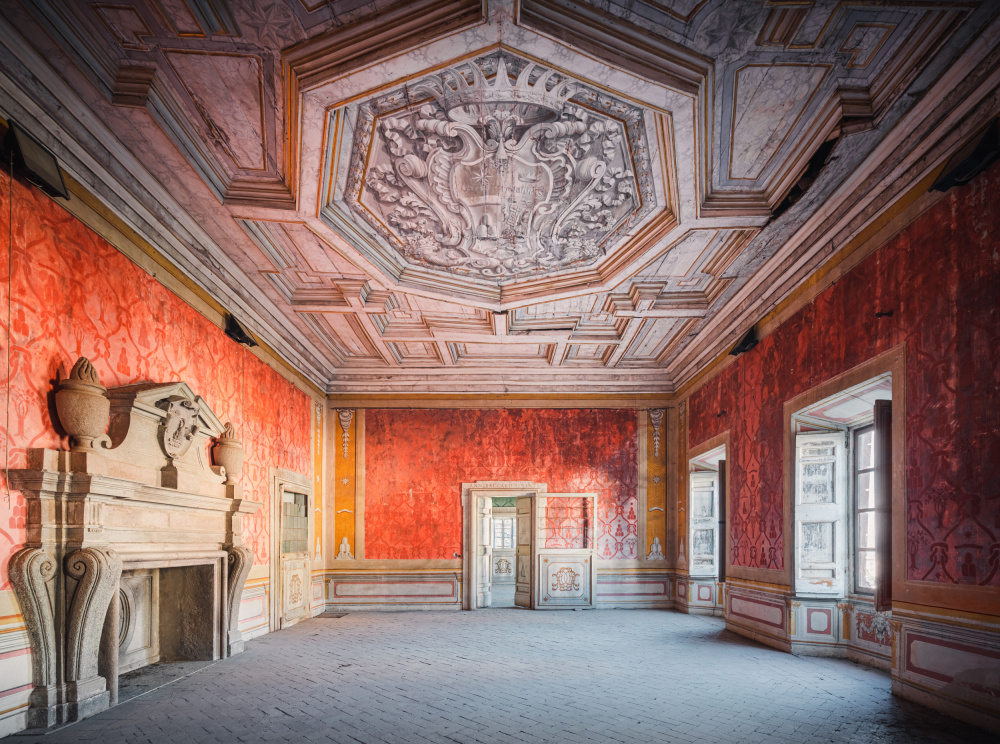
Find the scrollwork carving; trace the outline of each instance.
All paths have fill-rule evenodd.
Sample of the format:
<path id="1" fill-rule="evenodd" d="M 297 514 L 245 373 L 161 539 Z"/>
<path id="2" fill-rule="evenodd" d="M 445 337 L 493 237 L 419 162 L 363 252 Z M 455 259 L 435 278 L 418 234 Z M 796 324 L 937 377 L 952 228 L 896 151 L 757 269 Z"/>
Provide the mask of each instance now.
<path id="1" fill-rule="evenodd" d="M 111 549 L 82 548 L 70 554 L 65 561 L 65 573 L 78 582 L 70 604 L 66 638 L 66 681 L 81 681 L 98 675 L 98 655 L 105 618 L 110 602 L 117 592 L 122 571 L 122 558 Z"/>
<path id="2" fill-rule="evenodd" d="M 11 558 L 8 568 L 9 577 L 16 593 L 31 641 L 32 649 L 31 658 L 34 684 L 40 686 L 52 685 L 57 681 L 57 671 L 58 655 L 52 598 L 58 563 L 51 554 L 40 548 L 24 548 Z"/>
<path id="3" fill-rule="evenodd" d="M 253 566 L 253 555 L 251 549 L 235 546 L 228 549 L 228 594 L 227 598 L 229 625 L 228 631 L 230 643 L 240 638 L 238 627 L 239 621 L 239 609 L 245 583 Z"/>

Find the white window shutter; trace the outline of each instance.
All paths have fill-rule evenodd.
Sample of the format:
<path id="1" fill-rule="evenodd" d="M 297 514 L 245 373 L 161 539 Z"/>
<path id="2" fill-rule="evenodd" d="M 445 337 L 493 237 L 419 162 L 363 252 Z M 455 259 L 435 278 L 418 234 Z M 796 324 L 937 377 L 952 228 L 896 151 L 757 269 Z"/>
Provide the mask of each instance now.
<path id="1" fill-rule="evenodd" d="M 795 525 L 796 593 L 801 595 L 844 596 L 846 584 L 848 530 L 847 525 L 848 506 L 846 433 L 841 432 L 798 434 L 796 439 L 795 486 Z"/>
<path id="2" fill-rule="evenodd" d="M 719 475 L 714 472 L 693 472 L 689 476 L 690 490 L 689 519 L 690 531 L 688 543 L 690 547 L 689 576 L 699 578 L 714 577 L 718 576 L 719 534 L 718 526 L 719 490 Z"/>

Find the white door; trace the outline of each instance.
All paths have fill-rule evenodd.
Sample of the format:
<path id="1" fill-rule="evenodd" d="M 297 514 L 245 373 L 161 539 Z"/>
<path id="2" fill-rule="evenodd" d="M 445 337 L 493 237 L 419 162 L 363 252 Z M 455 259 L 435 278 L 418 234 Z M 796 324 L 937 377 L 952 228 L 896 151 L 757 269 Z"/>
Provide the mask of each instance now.
<path id="1" fill-rule="evenodd" d="M 280 591 L 281 608 L 280 617 L 280 624 L 282 628 L 291 626 L 310 615 L 310 563 L 308 550 L 309 546 L 309 498 L 307 494 L 285 490 L 282 494 L 280 522 L 281 540 L 280 572 L 281 576 Z"/>
<path id="2" fill-rule="evenodd" d="M 847 481 L 846 434 L 841 432 L 799 434 L 796 438 L 795 491 L 795 539 L 796 593 L 802 595 L 844 596 L 847 559 Z"/>
<path id="3" fill-rule="evenodd" d="M 715 472 L 692 472 L 690 476 L 689 535 L 688 543 L 690 547 L 689 576 L 693 578 L 714 578 L 718 576 L 719 523 L 718 519 L 719 495 L 719 475 Z"/>
<path id="4" fill-rule="evenodd" d="M 516 575 L 515 586 L 515 606 L 529 609 L 533 607 L 532 599 L 533 595 L 533 552 L 535 532 L 534 515 L 534 500 L 530 497 L 519 497 L 516 501 L 516 521 L 515 566 Z"/>
<path id="5" fill-rule="evenodd" d="M 478 521 L 479 537 L 478 541 L 480 554 L 476 557 L 479 561 L 477 597 L 477 607 L 490 607 L 492 603 L 491 589 L 492 588 L 492 498 L 486 497 L 479 497 L 478 502 L 477 517 Z"/>

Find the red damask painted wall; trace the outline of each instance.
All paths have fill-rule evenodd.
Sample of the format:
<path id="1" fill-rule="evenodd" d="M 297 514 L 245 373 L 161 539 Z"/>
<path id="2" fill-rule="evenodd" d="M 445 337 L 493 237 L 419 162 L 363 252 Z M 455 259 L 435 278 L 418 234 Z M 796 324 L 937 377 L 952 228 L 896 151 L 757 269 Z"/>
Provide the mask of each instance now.
<path id="1" fill-rule="evenodd" d="M 906 343 L 906 458 L 908 578 L 947 583 L 1000 584 L 1000 233 L 1000 162 L 968 185 L 951 192 L 743 356 L 689 398 L 689 444 L 693 447 L 727 428 L 731 436 L 732 515 L 730 523 L 733 563 L 740 566 L 782 568 L 782 403 L 898 344 Z M 892 317 L 875 318 L 879 311 L 892 311 Z"/>
<path id="2" fill-rule="evenodd" d="M 597 492 L 596 542 L 598 555 L 604 559 L 636 557 L 637 491 L 637 413 L 624 410 L 556 410 L 522 409 L 498 410 L 366 410 L 365 430 L 365 557 L 376 559 L 450 559 L 462 550 L 461 483 L 479 480 L 510 480 L 548 483 L 548 492 Z"/>
<path id="3" fill-rule="evenodd" d="M 223 421 L 232 421 L 242 436 L 247 459 L 242 477 L 246 497 L 265 504 L 253 519 L 244 521 L 244 534 L 258 564 L 266 564 L 269 557 L 268 467 L 276 466 L 307 474 L 310 470 L 310 398 L 229 338 L 223 332 L 40 191 L 15 182 L 13 186 L 13 239 L 11 283 L 11 323 L 9 397 L 9 467 L 25 467 L 27 448 L 68 446 L 52 425 L 55 415 L 50 394 L 80 356 L 90 357 L 107 387 L 150 381 L 185 381 L 204 398 Z M 26 509 L 23 497 L 15 491 L 7 495 L 5 481 L 0 503 L 0 590 L 9 588 L 6 567 L 10 555 L 23 543 Z M 8 285 L 7 261 L 0 260 L 0 342 L 6 344 Z M 7 243 L 11 179 L 0 173 L 0 234 Z"/>

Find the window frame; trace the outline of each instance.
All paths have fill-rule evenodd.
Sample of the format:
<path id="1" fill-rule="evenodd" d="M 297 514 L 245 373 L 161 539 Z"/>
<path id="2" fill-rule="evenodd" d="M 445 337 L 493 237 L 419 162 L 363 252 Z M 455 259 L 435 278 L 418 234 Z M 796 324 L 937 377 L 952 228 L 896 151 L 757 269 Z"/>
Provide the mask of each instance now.
<path id="1" fill-rule="evenodd" d="M 861 553 L 866 552 L 872 553 L 877 561 L 879 553 L 877 519 L 876 515 L 878 502 L 876 491 L 878 487 L 876 455 L 877 449 L 875 441 L 875 425 L 873 421 L 850 429 L 851 455 L 851 537 L 852 543 L 850 552 L 852 577 L 851 584 L 853 593 L 873 598 L 877 590 L 878 575 L 877 562 L 875 579 L 871 588 L 863 587 L 860 582 L 861 570 Z M 873 547 L 861 547 L 860 533 L 862 520 L 861 513 L 872 514 Z M 870 432 L 872 439 L 871 449 L 872 455 L 870 467 L 860 468 L 860 454 L 859 439 Z M 871 474 L 871 507 L 862 508 L 860 504 L 860 477 L 864 474 Z"/>

